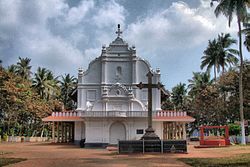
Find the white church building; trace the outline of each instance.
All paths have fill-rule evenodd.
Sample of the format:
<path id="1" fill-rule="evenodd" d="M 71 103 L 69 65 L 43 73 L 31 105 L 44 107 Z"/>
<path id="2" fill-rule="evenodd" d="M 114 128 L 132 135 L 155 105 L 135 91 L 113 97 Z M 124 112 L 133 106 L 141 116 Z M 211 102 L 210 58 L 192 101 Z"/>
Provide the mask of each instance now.
<path id="1" fill-rule="evenodd" d="M 78 73 L 77 98 L 77 108 L 75 111 L 55 112 L 50 116 L 42 120 L 46 122 L 51 122 L 52 126 L 52 134 L 53 142 L 71 142 L 79 143 L 81 139 L 85 139 L 86 146 L 105 146 L 109 144 L 117 144 L 119 140 L 139 140 L 145 132 L 147 125 L 147 119 L 148 113 L 147 109 L 148 99 L 148 89 L 139 89 L 136 85 L 141 82 L 146 83 L 149 81 L 146 75 L 150 70 L 153 74 L 153 78 L 152 82 L 156 84 L 160 81 L 160 69 L 153 70 L 150 65 L 149 62 L 137 56 L 135 46 L 130 47 L 122 38 L 120 28 L 118 24 L 117 38 L 107 46 L 102 47 L 100 56 L 91 62 L 86 70 L 79 68 Z M 161 94 L 162 90 L 158 89 L 153 89 L 152 93 L 153 127 L 156 133 L 160 138 L 165 140 L 174 139 L 186 139 L 186 123 L 193 122 L 195 119 L 187 115 L 186 112 L 174 111 L 163 111 L 161 108 Z"/>

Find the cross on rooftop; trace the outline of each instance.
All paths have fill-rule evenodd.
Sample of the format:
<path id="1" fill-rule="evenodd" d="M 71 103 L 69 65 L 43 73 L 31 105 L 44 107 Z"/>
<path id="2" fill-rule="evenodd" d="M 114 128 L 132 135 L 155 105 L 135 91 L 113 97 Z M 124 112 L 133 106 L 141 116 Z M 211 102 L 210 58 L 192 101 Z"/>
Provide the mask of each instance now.
<path id="1" fill-rule="evenodd" d="M 118 31 L 117 29 L 116 33 L 118 36 L 119 38 L 121 36 L 122 32 L 120 29 L 120 24 L 118 24 Z"/>

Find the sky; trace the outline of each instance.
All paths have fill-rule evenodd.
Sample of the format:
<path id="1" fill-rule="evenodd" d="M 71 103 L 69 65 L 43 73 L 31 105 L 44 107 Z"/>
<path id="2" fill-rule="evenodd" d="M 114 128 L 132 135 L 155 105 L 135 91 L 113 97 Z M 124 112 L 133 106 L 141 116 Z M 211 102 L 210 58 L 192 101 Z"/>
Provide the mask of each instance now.
<path id="1" fill-rule="evenodd" d="M 206 47 L 209 39 L 216 38 L 219 33 L 230 33 L 237 39 L 237 27 L 235 19 L 229 29 L 227 19 L 223 16 L 216 18 L 213 12 L 215 7 L 210 7 L 210 0 L 184 0 L 180 1 L 170 0 L 0 0 L 0 59 L 3 61 L 2 65 L 6 67 L 17 62 L 19 57 L 26 57 L 31 58 L 32 71 L 35 72 L 39 66 L 44 67 L 49 69 L 57 75 L 61 75 L 69 73 L 76 76 L 79 66 L 86 70 L 90 61 L 100 56 L 102 45 L 108 46 L 116 37 L 117 24 L 121 24 L 121 28 L 123 32 L 122 37 L 130 46 L 136 45 L 137 55 L 149 61 L 153 69 L 161 68 L 161 79 L 166 88 L 170 89 L 181 82 L 188 84 L 187 80 L 192 77 L 192 72 L 196 72 L 201 71 L 200 66 L 201 58 Z M 244 49 L 244 57 L 249 59 L 249 54 Z"/>

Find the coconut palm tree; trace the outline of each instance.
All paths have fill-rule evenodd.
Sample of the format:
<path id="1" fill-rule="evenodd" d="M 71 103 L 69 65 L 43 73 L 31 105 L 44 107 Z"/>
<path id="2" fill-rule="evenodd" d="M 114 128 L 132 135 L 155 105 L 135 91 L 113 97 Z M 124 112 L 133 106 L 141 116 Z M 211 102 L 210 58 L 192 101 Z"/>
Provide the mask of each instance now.
<path id="1" fill-rule="evenodd" d="M 214 74 L 214 78 L 216 81 L 216 72 L 219 72 L 220 70 L 220 66 L 219 61 L 220 63 L 220 56 L 219 58 L 220 52 L 220 47 L 215 38 L 213 41 L 209 40 L 208 45 L 208 46 L 204 52 L 204 56 L 202 56 L 202 60 L 200 68 L 203 69 L 205 67 L 207 67 L 207 72 L 209 72 L 213 66 Z"/>
<path id="2" fill-rule="evenodd" d="M 19 57 L 19 62 L 17 62 L 16 69 L 17 67 L 16 73 L 21 76 L 21 77 L 25 79 L 29 79 L 31 74 L 32 74 L 31 71 L 31 67 L 33 67 L 29 65 L 31 60 L 32 59 L 27 58 L 23 58 Z"/>
<path id="3" fill-rule="evenodd" d="M 244 44 L 249 52 L 250 52 L 250 29 L 248 29 L 248 30 L 245 34 L 245 39 Z"/>
<path id="4" fill-rule="evenodd" d="M 16 74 L 17 69 L 16 65 L 12 64 L 13 65 L 8 66 L 7 71 L 11 73 Z"/>
<path id="5" fill-rule="evenodd" d="M 238 51 L 236 49 L 232 49 L 231 46 L 232 45 L 236 43 L 236 40 L 232 38 L 230 34 L 226 34 L 220 33 L 222 34 L 219 34 L 217 39 L 209 40 L 208 46 L 204 52 L 204 56 L 202 57 L 201 68 L 202 69 L 205 67 L 207 67 L 207 71 L 211 71 L 210 70 L 213 66 L 214 74 L 214 78 L 216 81 L 216 74 L 219 73 L 221 68 L 223 73 L 225 72 L 225 67 L 229 66 L 227 65 L 232 65 L 237 63 L 238 62 L 238 58 L 234 55 L 238 55 Z"/>
<path id="6" fill-rule="evenodd" d="M 186 93 L 187 93 L 186 84 L 182 83 L 177 84 L 174 88 L 173 86 L 172 92 L 172 96 L 171 98 L 174 104 L 176 109 L 183 109 L 183 107 L 185 99 Z"/>
<path id="7" fill-rule="evenodd" d="M 58 77 L 55 77 L 53 73 L 52 72 L 48 70 L 47 75 L 47 92 L 46 95 L 47 93 L 46 97 L 48 101 L 49 100 L 52 98 L 55 98 L 59 96 L 60 94 L 60 90 Z"/>
<path id="8" fill-rule="evenodd" d="M 54 77 L 52 72 L 48 70 L 45 68 L 38 67 L 37 72 L 35 74 L 35 78 L 33 80 L 33 86 L 41 97 L 42 98 L 48 100 L 52 97 L 59 93 L 59 90 L 57 78 Z"/>
<path id="9" fill-rule="evenodd" d="M 236 15 L 237 20 L 238 30 L 239 36 L 238 34 L 239 40 L 239 47 L 240 67 L 239 86 L 239 96 L 240 110 L 241 128 L 242 140 L 242 144 L 246 144 L 245 137 L 244 117 L 243 108 L 243 83 L 242 85 L 243 79 L 243 64 L 242 45 L 242 37 L 241 33 L 242 31 L 241 22 L 244 21 L 247 15 L 247 5 L 249 4 L 249 0 L 211 0 L 211 1 L 213 5 L 213 1 L 215 1 L 219 2 L 214 12 L 216 16 L 217 17 L 222 14 L 227 17 L 229 28 L 230 26 L 234 15 Z"/>
<path id="10" fill-rule="evenodd" d="M 188 81 L 189 83 L 188 88 L 190 89 L 189 94 L 193 97 L 195 97 L 200 91 L 204 89 L 208 86 L 212 85 L 214 80 L 211 80 L 210 75 L 208 72 L 193 72 L 193 76 L 191 80 L 190 78 Z"/>
<path id="11" fill-rule="evenodd" d="M 232 36 L 228 33 L 226 34 L 222 33 L 218 35 L 217 41 L 219 46 L 220 46 L 219 59 L 219 64 L 220 64 L 222 68 L 222 72 L 224 73 L 225 71 L 225 67 L 227 67 L 229 65 L 236 65 L 238 61 L 238 58 L 236 56 L 240 55 L 239 54 L 238 50 L 230 48 L 234 43 L 235 45 L 237 41 L 231 37 Z"/>
<path id="12" fill-rule="evenodd" d="M 246 28 L 241 31 L 244 33 L 245 37 L 244 44 L 247 50 L 250 52 L 250 21 L 249 23 L 250 19 L 250 16 L 248 15 L 245 19 L 243 25 L 243 26 Z"/>
<path id="13" fill-rule="evenodd" d="M 76 86 L 77 80 L 74 76 L 70 76 L 70 74 L 66 74 L 63 76 L 61 76 L 60 86 L 61 88 L 61 94 L 64 105 L 66 105 L 66 107 L 70 108 L 72 107 L 68 106 L 69 98 L 71 92 L 72 94 L 72 92 Z"/>

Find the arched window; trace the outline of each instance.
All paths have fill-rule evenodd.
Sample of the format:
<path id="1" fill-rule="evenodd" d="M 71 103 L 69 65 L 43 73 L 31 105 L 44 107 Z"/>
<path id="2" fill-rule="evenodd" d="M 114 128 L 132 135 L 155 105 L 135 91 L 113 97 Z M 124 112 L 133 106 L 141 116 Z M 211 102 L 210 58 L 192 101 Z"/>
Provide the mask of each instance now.
<path id="1" fill-rule="evenodd" d="M 116 69 L 116 76 L 121 76 L 122 74 L 122 69 L 119 65 Z"/>

